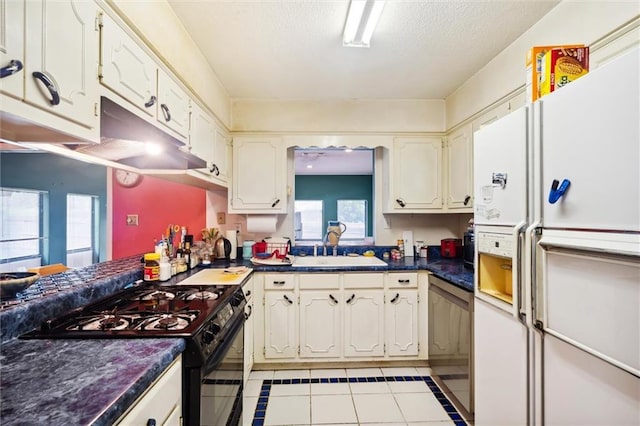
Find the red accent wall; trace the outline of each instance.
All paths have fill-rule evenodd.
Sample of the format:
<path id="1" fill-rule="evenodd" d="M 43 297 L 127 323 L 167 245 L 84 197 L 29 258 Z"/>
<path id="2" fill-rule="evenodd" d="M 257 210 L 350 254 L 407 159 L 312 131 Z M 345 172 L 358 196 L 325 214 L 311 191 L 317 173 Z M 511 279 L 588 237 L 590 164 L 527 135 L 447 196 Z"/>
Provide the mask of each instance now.
<path id="1" fill-rule="evenodd" d="M 112 258 L 116 259 L 136 254 L 154 251 L 154 240 L 159 240 L 170 224 L 174 225 L 187 226 L 187 234 L 193 234 L 195 242 L 201 239 L 201 231 L 206 225 L 206 190 L 149 176 L 144 176 L 140 184 L 132 188 L 125 188 L 119 185 L 112 175 L 112 201 L 113 205 L 112 242 Z M 127 226 L 126 219 L 128 214 L 138 214 L 138 226 Z M 179 240 L 179 233 L 173 244 Z"/>

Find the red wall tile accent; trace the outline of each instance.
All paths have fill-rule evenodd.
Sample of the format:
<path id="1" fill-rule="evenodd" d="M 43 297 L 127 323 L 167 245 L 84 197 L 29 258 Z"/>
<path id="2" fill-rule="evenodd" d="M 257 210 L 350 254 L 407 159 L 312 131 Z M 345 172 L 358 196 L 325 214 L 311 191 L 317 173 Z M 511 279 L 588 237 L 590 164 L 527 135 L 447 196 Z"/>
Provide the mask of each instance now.
<path id="1" fill-rule="evenodd" d="M 170 224 L 183 226 L 187 226 L 187 234 L 194 234 L 194 242 L 201 239 L 201 229 L 206 226 L 206 190 L 149 176 L 144 176 L 140 184 L 132 188 L 121 187 L 112 176 L 113 187 L 112 194 L 113 205 L 112 242 L 112 258 L 116 259 L 136 254 L 154 252 L 154 240 L 159 240 Z M 138 226 L 127 226 L 126 219 L 128 214 L 138 214 Z M 174 240 L 175 245 L 180 237 L 179 233 Z"/>

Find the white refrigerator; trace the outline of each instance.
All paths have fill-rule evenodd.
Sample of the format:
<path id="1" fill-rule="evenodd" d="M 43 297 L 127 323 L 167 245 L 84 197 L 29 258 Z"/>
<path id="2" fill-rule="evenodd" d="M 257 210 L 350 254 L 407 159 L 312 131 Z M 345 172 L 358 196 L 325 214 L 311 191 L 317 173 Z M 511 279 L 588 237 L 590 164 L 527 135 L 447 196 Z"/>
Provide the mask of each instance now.
<path id="1" fill-rule="evenodd" d="M 479 130 L 474 137 L 474 180 L 476 240 L 474 339 L 475 383 L 475 425 L 640 425 L 640 52 L 636 48 L 555 92 Z"/>

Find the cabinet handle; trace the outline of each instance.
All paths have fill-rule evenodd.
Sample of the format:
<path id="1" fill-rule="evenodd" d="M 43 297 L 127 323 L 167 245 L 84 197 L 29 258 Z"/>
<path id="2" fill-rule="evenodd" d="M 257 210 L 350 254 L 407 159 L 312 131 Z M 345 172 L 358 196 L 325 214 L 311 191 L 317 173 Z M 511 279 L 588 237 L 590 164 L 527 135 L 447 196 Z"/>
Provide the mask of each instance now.
<path id="1" fill-rule="evenodd" d="M 291 299 L 289 299 L 287 295 L 283 295 L 284 298 L 290 305 L 294 303 L 293 302 Z"/>
<path id="2" fill-rule="evenodd" d="M 217 176 L 219 176 L 220 172 L 218 166 L 216 164 L 212 164 L 212 165 L 209 170 L 209 171 Z"/>
<path id="3" fill-rule="evenodd" d="M 463 205 L 464 204 L 466 206 L 468 205 L 470 200 L 471 200 L 471 196 L 470 195 L 466 195 L 464 201 Z"/>
<path id="4" fill-rule="evenodd" d="M 167 122 L 171 121 L 171 115 L 169 109 L 169 107 L 165 104 L 161 104 L 161 110 L 162 110 L 165 121 Z"/>
<path id="5" fill-rule="evenodd" d="M 11 60 L 8 65 L 0 69 L 0 78 L 4 78 L 14 74 L 22 70 L 23 69 L 23 65 L 21 61 L 17 60 Z"/>
<path id="6" fill-rule="evenodd" d="M 148 418 L 146 425 L 149 426 L 156 426 L 156 420 L 152 418 L 150 418 L 149 420 Z"/>
<path id="7" fill-rule="evenodd" d="M 285 283 L 285 281 L 273 281 L 273 285 L 284 285 Z"/>
<path id="8" fill-rule="evenodd" d="M 245 320 L 246 320 L 251 316 L 252 312 L 252 307 L 251 305 L 247 305 L 248 310 L 249 311 L 244 314 Z"/>
<path id="9" fill-rule="evenodd" d="M 345 302 L 348 304 L 350 304 L 353 300 L 355 298 L 355 294 L 351 294 L 353 295 Z"/>
<path id="10" fill-rule="evenodd" d="M 51 106 L 57 106 L 60 102 L 60 98 L 57 87 L 51 79 L 42 72 L 37 71 L 32 73 L 32 76 L 43 83 L 49 92 L 52 98 L 50 101 Z"/>
<path id="11" fill-rule="evenodd" d="M 405 201 L 403 199 L 399 198 L 397 199 L 396 200 L 396 201 L 400 206 L 404 208 L 406 205 Z"/>
<path id="12" fill-rule="evenodd" d="M 393 303 L 397 303 L 396 302 L 399 298 L 399 293 L 396 293 L 395 297 L 389 302 Z"/>
<path id="13" fill-rule="evenodd" d="M 246 295 L 247 297 L 251 295 L 251 291 L 249 289 L 246 293 Z"/>
<path id="14" fill-rule="evenodd" d="M 398 283 L 403 284 L 409 284 L 410 282 L 410 280 L 408 279 L 398 279 Z"/>
<path id="15" fill-rule="evenodd" d="M 152 95 L 149 100 L 143 105 L 147 108 L 149 108 L 156 104 L 157 98 L 155 95 Z"/>
<path id="16" fill-rule="evenodd" d="M 329 294 L 329 298 L 335 303 L 333 304 L 338 304 L 338 301 L 333 295 Z"/>
<path id="17" fill-rule="evenodd" d="M 276 206 L 280 201 L 280 199 L 278 199 L 274 201 L 271 206 L 272 208 Z"/>

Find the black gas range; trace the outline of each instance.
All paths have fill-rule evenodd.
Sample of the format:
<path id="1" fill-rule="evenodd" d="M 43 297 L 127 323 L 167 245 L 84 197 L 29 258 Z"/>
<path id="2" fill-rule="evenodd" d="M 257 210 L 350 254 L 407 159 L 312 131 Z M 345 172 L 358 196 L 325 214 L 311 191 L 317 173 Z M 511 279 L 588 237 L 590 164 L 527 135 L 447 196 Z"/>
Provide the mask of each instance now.
<path id="1" fill-rule="evenodd" d="M 173 337 L 185 338 L 187 348 L 183 354 L 183 416 L 185 425 L 214 424 L 238 424 L 241 412 L 243 365 L 243 331 L 246 301 L 240 285 L 148 285 L 144 284 L 120 292 L 42 323 L 39 328 L 20 337 L 26 339 L 162 338 Z"/>

